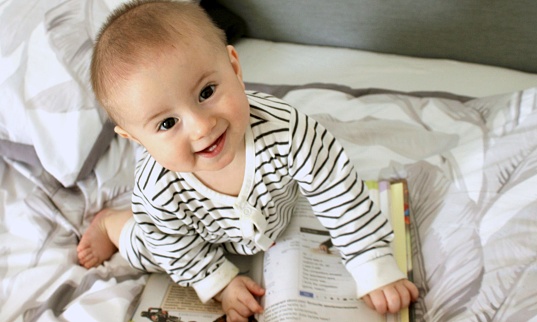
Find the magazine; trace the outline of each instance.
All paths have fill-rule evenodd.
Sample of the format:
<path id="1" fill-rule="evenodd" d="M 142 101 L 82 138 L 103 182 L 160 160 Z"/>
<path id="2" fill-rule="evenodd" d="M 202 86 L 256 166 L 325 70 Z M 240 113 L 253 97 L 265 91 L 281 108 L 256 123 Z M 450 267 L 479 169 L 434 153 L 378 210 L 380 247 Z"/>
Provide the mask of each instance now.
<path id="1" fill-rule="evenodd" d="M 264 313 L 251 319 L 251 321 L 268 322 L 326 321 L 410 321 L 412 316 L 407 308 L 396 315 L 381 315 L 367 307 L 365 303 L 356 297 L 355 282 L 342 263 L 338 249 L 330 247 L 329 234 L 315 217 L 309 204 L 305 198 L 301 197 L 295 208 L 295 213 L 289 226 L 268 251 L 251 256 L 230 255 L 229 259 L 246 275 L 259 282 L 266 290 L 265 295 L 259 300 L 264 308 Z M 176 285 L 166 274 L 152 274 L 149 278 L 132 321 L 189 321 L 204 322 L 225 321 L 225 316 L 221 309 L 220 303 L 213 301 L 202 305 L 193 289 Z M 388 215 L 395 232 L 394 253 L 399 266 L 404 271 L 411 272 L 411 264 L 408 229 L 405 225 L 405 208 L 408 216 L 408 200 L 405 196 L 406 182 L 379 182 L 367 181 L 372 199 L 380 205 L 382 211 Z"/>

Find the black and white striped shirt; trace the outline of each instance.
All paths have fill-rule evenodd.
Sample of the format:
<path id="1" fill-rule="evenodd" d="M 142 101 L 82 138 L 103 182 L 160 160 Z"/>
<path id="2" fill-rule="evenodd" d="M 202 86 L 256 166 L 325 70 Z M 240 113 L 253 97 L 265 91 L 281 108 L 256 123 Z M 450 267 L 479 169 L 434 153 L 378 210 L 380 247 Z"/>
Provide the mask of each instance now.
<path id="1" fill-rule="evenodd" d="M 222 289 L 236 275 L 237 270 L 225 257 L 226 251 L 241 254 L 253 254 L 268 248 L 289 223 L 299 192 L 307 198 L 320 221 L 330 232 L 334 246 L 339 248 L 345 264 L 360 286 L 360 279 L 371 279 L 360 274 L 374 270 L 373 276 L 386 269 L 375 270 L 375 265 L 392 265 L 393 260 L 377 262 L 379 258 L 392 257 L 389 243 L 392 239 L 392 230 L 387 220 L 373 204 L 364 185 L 341 146 L 331 134 L 317 122 L 276 98 L 262 93 L 248 92 L 251 125 L 246 132 L 246 160 L 245 179 L 239 197 L 224 195 L 206 187 L 190 173 L 176 173 L 163 168 L 147 152 L 138 164 L 132 202 L 135 224 L 131 225 L 127 232 L 123 231 L 120 250 L 134 267 L 147 271 L 164 270 L 181 286 L 194 286 L 202 301 L 208 300 Z M 403 277 L 390 276 L 390 282 Z M 359 288 L 365 294 L 373 289 Z M 376 283 L 386 283 L 383 277 Z M 383 285 L 371 285 L 375 288 Z"/>

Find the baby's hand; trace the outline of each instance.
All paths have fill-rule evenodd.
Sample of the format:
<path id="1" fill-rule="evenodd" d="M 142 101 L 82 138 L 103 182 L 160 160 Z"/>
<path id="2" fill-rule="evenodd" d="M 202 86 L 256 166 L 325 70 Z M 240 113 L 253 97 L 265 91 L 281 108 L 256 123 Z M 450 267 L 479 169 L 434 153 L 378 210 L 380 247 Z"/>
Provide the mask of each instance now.
<path id="1" fill-rule="evenodd" d="M 409 306 L 411 302 L 416 301 L 419 295 L 419 292 L 416 286 L 411 282 L 406 279 L 402 279 L 375 290 L 366 295 L 362 298 L 367 305 L 371 308 L 382 314 L 389 312 L 392 313 L 396 313 Z"/>
<path id="2" fill-rule="evenodd" d="M 213 298 L 222 303 L 222 307 L 226 315 L 226 322 L 239 322 L 248 321 L 248 317 L 254 314 L 263 312 L 263 308 L 254 297 L 264 295 L 265 290 L 253 280 L 245 276 L 237 276 L 218 294 Z"/>

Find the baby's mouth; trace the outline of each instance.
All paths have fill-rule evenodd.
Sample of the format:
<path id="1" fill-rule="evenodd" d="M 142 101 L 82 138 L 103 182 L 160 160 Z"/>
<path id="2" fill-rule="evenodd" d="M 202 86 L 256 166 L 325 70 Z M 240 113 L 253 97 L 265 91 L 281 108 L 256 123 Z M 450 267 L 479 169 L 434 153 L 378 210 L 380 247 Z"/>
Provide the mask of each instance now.
<path id="1" fill-rule="evenodd" d="M 225 132 L 220 136 L 210 145 L 206 148 L 197 153 L 202 154 L 206 156 L 210 156 L 218 154 L 222 149 L 223 145 L 225 141 L 225 136 L 226 132 Z"/>
<path id="2" fill-rule="evenodd" d="M 216 149 L 217 145 L 218 144 L 215 144 L 211 146 L 204 151 L 210 152 L 214 151 Z"/>

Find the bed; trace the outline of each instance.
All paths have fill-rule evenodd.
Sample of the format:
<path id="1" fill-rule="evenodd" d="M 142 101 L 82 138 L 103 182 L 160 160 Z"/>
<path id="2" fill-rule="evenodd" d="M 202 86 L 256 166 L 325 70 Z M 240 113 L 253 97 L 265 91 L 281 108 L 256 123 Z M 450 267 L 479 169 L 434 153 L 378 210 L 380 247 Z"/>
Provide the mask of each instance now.
<path id="1" fill-rule="evenodd" d="M 411 203 L 414 279 L 421 292 L 415 307 L 416 321 L 537 321 L 537 119 L 537 30 L 533 27 L 537 4 L 530 0 L 502 1 L 361 0 L 241 1 L 201 1 L 222 28 L 239 53 L 247 89 L 272 93 L 314 117 L 341 139 L 363 179 L 407 179 Z M 88 86 L 88 68 L 92 42 L 107 14 L 122 0 L 7 1 L 0 2 L 0 294 L 0 321 L 128 321 L 148 276 L 129 267 L 118 254 L 98 268 L 87 270 L 77 264 L 76 244 L 96 212 L 105 207 L 128 208 L 137 147 L 114 135 L 113 126 L 98 107 Z"/>

